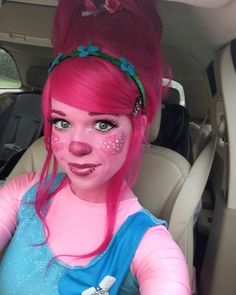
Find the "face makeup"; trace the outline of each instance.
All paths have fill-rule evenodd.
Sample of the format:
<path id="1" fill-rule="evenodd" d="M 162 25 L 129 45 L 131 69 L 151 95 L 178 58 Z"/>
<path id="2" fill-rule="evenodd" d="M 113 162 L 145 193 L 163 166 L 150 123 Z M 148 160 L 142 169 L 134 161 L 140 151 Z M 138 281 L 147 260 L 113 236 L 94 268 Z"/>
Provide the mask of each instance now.
<path id="1" fill-rule="evenodd" d="M 49 120 L 52 124 L 52 135 L 51 143 L 52 149 L 56 158 L 67 174 L 74 192 L 78 195 L 85 192 L 91 192 L 95 193 L 101 191 L 101 187 L 106 187 L 111 178 L 121 167 L 125 162 L 132 132 L 132 125 L 128 117 L 124 115 L 119 116 L 108 114 L 90 113 L 65 104 L 52 98 L 52 111 Z"/>
<path id="2" fill-rule="evenodd" d="M 110 155 L 115 155 L 120 153 L 123 149 L 125 142 L 125 137 L 120 134 L 116 135 L 114 135 L 107 138 L 102 143 L 102 147 L 107 154 Z"/>

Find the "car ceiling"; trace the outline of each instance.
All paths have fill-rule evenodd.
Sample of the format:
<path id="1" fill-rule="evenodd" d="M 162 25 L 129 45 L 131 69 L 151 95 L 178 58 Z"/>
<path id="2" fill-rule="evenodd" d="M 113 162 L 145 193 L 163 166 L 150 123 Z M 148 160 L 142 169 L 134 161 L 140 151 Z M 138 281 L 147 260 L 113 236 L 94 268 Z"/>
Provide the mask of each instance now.
<path id="1" fill-rule="evenodd" d="M 181 66 L 181 60 L 187 61 L 187 64 L 194 64 L 196 73 L 206 67 L 214 56 L 215 51 L 227 44 L 232 40 L 236 38 L 236 19 L 235 15 L 236 11 L 236 1 L 220 1 L 225 4 L 219 8 L 219 1 L 215 1 L 215 7 L 202 7 L 194 6 L 183 3 L 179 3 L 165 0 L 159 2 L 159 9 L 164 25 L 163 45 L 169 61 L 177 67 Z M 206 1 L 196 0 L 195 4 L 201 4 L 204 2 L 208 2 L 209 6 L 213 1 Z M 180 0 L 180 2 L 195 2 L 192 0 Z M 175 57 L 171 57 L 174 52 Z"/>
<path id="2" fill-rule="evenodd" d="M 188 78 L 195 77 L 202 77 L 204 71 L 214 55 L 215 51 L 228 43 L 236 37 L 236 0 L 180 0 L 176 1 L 168 0 L 157 0 L 157 6 L 164 24 L 163 44 L 163 53 L 167 61 L 173 69 L 173 72 L 178 74 L 183 79 L 188 76 Z M 51 23 L 58 0 L 0 0 L 0 43 L 11 50 L 27 52 L 32 55 L 33 54 L 50 58 L 52 54 L 51 45 Z"/>

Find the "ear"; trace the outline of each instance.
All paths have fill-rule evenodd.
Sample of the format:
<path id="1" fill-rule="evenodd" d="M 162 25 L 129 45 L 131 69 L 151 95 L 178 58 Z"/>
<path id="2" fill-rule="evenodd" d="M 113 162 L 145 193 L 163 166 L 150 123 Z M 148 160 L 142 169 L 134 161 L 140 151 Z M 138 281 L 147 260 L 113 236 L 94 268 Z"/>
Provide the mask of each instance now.
<path id="1" fill-rule="evenodd" d="M 143 137 L 145 136 L 145 134 L 147 126 L 147 116 L 145 115 L 141 115 L 141 127 L 140 125 L 141 129 L 142 130 L 140 130 Z"/>

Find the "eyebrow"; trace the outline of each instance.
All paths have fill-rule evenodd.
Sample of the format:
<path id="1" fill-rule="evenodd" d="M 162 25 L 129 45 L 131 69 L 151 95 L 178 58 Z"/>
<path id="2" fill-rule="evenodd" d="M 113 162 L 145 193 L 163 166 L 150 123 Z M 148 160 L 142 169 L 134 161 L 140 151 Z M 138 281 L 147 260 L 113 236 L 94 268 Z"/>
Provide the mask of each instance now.
<path id="1" fill-rule="evenodd" d="M 93 112 L 89 112 L 88 115 L 91 116 L 107 115 L 118 116 L 117 114 L 111 114 L 103 113 Z M 59 115 L 65 116 L 67 115 L 63 112 L 58 110 L 53 109 L 52 108 L 51 113 L 55 113 Z"/>
<path id="2" fill-rule="evenodd" d="M 52 108 L 51 113 L 55 113 L 59 115 L 66 116 L 66 114 L 61 111 L 53 109 Z"/>
<path id="3" fill-rule="evenodd" d="M 88 115 L 93 116 L 101 115 L 105 115 L 118 116 L 117 114 L 112 114 L 104 113 L 90 112 L 89 111 Z"/>

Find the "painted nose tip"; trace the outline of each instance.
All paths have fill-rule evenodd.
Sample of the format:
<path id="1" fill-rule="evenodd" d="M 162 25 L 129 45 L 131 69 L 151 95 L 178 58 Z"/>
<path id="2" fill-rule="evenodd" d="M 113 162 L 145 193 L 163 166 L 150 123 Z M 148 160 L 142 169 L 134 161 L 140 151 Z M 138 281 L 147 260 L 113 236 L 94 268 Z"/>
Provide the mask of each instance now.
<path id="1" fill-rule="evenodd" d="M 76 141 L 72 141 L 69 146 L 69 152 L 76 156 L 81 156 L 90 154 L 92 152 L 92 148 L 89 144 L 82 142 Z"/>

